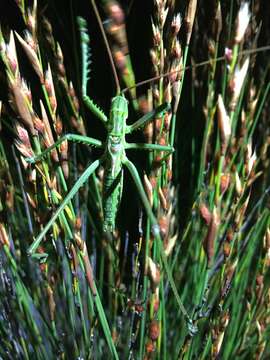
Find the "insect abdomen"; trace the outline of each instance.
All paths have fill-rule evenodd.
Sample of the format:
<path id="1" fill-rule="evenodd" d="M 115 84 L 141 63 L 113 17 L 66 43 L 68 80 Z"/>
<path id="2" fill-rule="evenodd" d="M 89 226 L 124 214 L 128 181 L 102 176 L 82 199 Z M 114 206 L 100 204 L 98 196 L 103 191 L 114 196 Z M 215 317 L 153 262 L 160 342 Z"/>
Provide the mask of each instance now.
<path id="1" fill-rule="evenodd" d="M 105 171 L 103 187 L 103 211 L 104 219 L 103 230 L 107 232 L 107 231 L 112 232 L 115 228 L 115 223 L 116 217 L 120 202 L 122 193 L 123 181 L 123 175 L 122 171 L 119 171 L 118 175 L 114 178 L 110 172 Z"/>

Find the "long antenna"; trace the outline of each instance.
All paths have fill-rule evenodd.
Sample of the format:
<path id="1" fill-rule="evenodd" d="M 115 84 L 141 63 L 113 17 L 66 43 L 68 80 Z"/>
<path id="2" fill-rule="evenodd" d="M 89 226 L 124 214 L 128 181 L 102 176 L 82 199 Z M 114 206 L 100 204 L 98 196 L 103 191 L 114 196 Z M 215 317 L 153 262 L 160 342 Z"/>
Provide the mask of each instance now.
<path id="1" fill-rule="evenodd" d="M 120 85 L 115 65 L 107 38 L 98 10 L 96 5 L 95 0 L 91 0 L 92 5 L 98 22 L 102 35 L 105 45 L 109 58 L 112 69 L 115 82 L 116 86 L 116 91 L 118 96 L 120 93 Z"/>
<path id="2" fill-rule="evenodd" d="M 196 68 L 209 64 L 213 62 L 218 62 L 224 60 L 226 60 L 226 56 L 222 56 L 215 59 L 210 60 L 206 60 L 196 64 L 188 66 L 179 70 L 171 71 L 151 78 L 146 80 L 141 81 L 134 85 L 123 89 L 122 92 L 123 93 L 127 92 L 129 89 L 136 88 L 143 85 L 147 84 L 153 81 L 158 80 L 161 78 L 164 78 L 174 74 L 181 73 L 187 70 Z M 247 55 L 259 52 L 267 51 L 270 50 L 270 45 L 266 45 L 268 46 L 264 46 L 254 49 L 250 49 L 239 52 L 239 55 Z"/>

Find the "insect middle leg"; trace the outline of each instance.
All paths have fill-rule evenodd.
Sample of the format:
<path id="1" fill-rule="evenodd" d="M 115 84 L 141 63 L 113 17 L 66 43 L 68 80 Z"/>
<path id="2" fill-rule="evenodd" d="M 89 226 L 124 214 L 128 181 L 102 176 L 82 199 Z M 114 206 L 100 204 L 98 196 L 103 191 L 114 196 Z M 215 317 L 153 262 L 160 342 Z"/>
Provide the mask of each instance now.
<path id="1" fill-rule="evenodd" d="M 171 108 L 169 103 L 164 103 L 155 109 L 146 114 L 139 119 L 131 125 L 128 125 L 126 129 L 126 134 L 129 134 L 138 129 L 143 127 L 149 122 L 156 116 L 161 113 L 166 112 L 164 111 L 169 111 L 170 109 Z"/>
<path id="2" fill-rule="evenodd" d="M 34 163 L 39 161 L 43 158 L 53 150 L 57 148 L 62 142 L 66 141 L 66 140 L 85 144 L 86 145 L 94 146 L 100 148 L 102 147 L 102 142 L 99 140 L 93 138 L 75 134 L 67 134 L 62 137 L 58 139 L 55 143 L 39 154 L 33 157 L 29 157 L 25 159 L 28 163 Z"/>

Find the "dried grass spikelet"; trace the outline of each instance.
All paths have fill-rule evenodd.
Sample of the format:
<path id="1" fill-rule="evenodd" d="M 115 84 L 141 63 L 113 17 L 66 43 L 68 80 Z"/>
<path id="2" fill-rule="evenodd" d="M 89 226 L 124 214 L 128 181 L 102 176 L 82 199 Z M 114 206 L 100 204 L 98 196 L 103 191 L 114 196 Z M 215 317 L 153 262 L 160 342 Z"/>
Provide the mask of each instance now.
<path id="1" fill-rule="evenodd" d="M 235 186 L 236 192 L 239 197 L 242 195 L 243 189 L 241 181 L 239 175 L 237 171 L 235 171 Z"/>
<path id="2" fill-rule="evenodd" d="M 44 124 L 44 139 L 45 145 L 47 148 L 53 145 L 54 143 L 54 139 L 52 133 L 51 127 L 49 122 L 45 108 L 42 101 L 40 99 L 40 104 L 41 110 L 42 120 Z M 58 162 L 59 160 L 58 154 L 55 148 L 51 152 L 51 156 L 55 162 Z"/>
<path id="3" fill-rule="evenodd" d="M 163 215 L 159 217 L 158 222 L 160 230 L 160 234 L 162 238 L 163 239 L 167 239 L 168 233 L 169 235 L 170 223 L 170 217 L 168 216 Z"/>
<path id="4" fill-rule="evenodd" d="M 172 100 L 172 87 L 169 81 L 165 81 L 167 82 L 164 85 L 165 89 L 164 87 L 164 96 L 163 94 L 164 101 L 170 104 Z M 165 122 L 165 121 L 166 115 L 168 119 L 168 112 L 166 112 L 166 114 L 164 116 L 164 124 Z"/>
<path id="5" fill-rule="evenodd" d="M 152 27 L 153 37 L 153 41 L 154 47 L 159 47 L 161 43 L 161 34 L 159 29 L 157 25 L 156 27 L 152 20 Z"/>
<path id="6" fill-rule="evenodd" d="M 240 69 L 239 68 L 238 66 L 237 66 L 230 84 L 230 88 L 232 93 L 232 95 L 230 103 L 230 108 L 233 112 L 235 108 L 242 89 L 247 73 L 249 66 L 249 58 L 246 58 L 246 59 L 244 63 Z"/>
<path id="7" fill-rule="evenodd" d="M 210 211 L 207 206 L 203 203 L 201 203 L 199 207 L 199 211 L 201 216 L 205 222 L 207 226 L 209 226 L 212 219 L 212 215 Z"/>
<path id="8" fill-rule="evenodd" d="M 231 125 L 229 116 L 227 114 L 223 100 L 223 99 L 220 93 L 218 97 L 217 108 L 217 112 L 218 124 L 220 132 L 221 138 L 221 154 L 224 155 L 226 151 L 231 134 Z"/>
<path id="9" fill-rule="evenodd" d="M 23 123 L 28 129 L 30 131 L 31 135 L 35 136 L 36 134 L 36 130 L 34 129 L 34 125 L 32 115 L 32 111 L 28 100 L 22 89 L 22 82 L 18 79 L 16 80 L 11 80 L 10 84 L 10 88 L 13 99 L 13 105 L 15 106 L 17 114 L 18 114 Z"/>
<path id="10" fill-rule="evenodd" d="M 74 89 L 73 83 L 71 81 L 69 82 L 68 93 L 70 98 L 73 104 L 74 108 L 75 111 L 77 116 L 78 116 L 79 110 L 80 109 L 79 102 L 78 98 Z"/>
<path id="11" fill-rule="evenodd" d="M 32 157 L 34 154 L 31 145 L 28 133 L 26 129 L 21 125 L 17 122 L 15 124 L 15 129 L 18 137 L 19 138 L 15 139 L 15 145 L 19 152 L 25 157 Z"/>
<path id="12" fill-rule="evenodd" d="M 10 244 L 7 232 L 4 224 L 2 223 L 0 223 L 0 242 L 3 246 L 6 245 L 7 245 L 9 249 L 10 245 Z"/>
<path id="13" fill-rule="evenodd" d="M 5 46 L 4 41 L 1 45 L 1 52 L 5 51 L 3 49 L 5 48 L 6 57 L 8 61 L 8 66 L 15 78 L 17 79 L 19 75 L 19 71 L 17 55 L 13 31 L 11 31 L 10 36 L 9 43 Z"/>
<path id="14" fill-rule="evenodd" d="M 249 176 L 256 163 L 257 157 L 255 149 L 252 155 L 252 146 L 250 141 L 247 146 L 247 154 L 245 164 L 246 164 L 247 176 Z"/>
<path id="15" fill-rule="evenodd" d="M 165 3 L 164 1 L 164 6 L 163 6 L 158 9 L 157 16 L 159 27 L 162 29 L 163 28 L 167 18 L 169 7 L 165 8 Z"/>
<path id="16" fill-rule="evenodd" d="M 149 202 L 152 208 L 153 204 L 153 188 L 152 184 L 146 174 L 144 174 L 144 186 Z"/>
<path id="17" fill-rule="evenodd" d="M 56 305 L 54 300 L 53 291 L 50 285 L 48 285 L 46 289 L 47 294 L 48 298 L 49 309 L 50 317 L 51 320 L 54 321 L 55 315 L 55 313 Z"/>
<path id="18" fill-rule="evenodd" d="M 68 155 L 68 142 L 66 139 L 65 141 L 61 143 L 60 148 L 61 165 L 64 175 L 64 176 L 66 180 L 69 176 Z"/>
<path id="19" fill-rule="evenodd" d="M 153 341 L 149 339 L 146 343 L 145 348 L 146 354 L 151 354 L 155 352 L 156 348 L 155 342 L 153 342 Z M 146 360 L 147 360 L 151 358 L 147 357 L 145 358 L 143 359 Z"/>
<path id="20" fill-rule="evenodd" d="M 176 13 L 178 14 L 174 15 L 173 19 L 171 23 L 171 32 L 173 37 L 176 37 L 177 36 L 179 32 L 181 27 L 182 21 L 180 13 Z"/>
<path id="21" fill-rule="evenodd" d="M 191 33 L 192 35 L 193 24 L 194 22 L 197 5 L 197 0 L 190 0 L 188 6 L 187 11 L 185 15 L 185 21 L 187 34 L 186 35 L 186 43 L 187 45 L 190 43 Z"/>
<path id="22" fill-rule="evenodd" d="M 37 204 L 35 198 L 36 197 L 32 194 L 27 193 L 26 196 L 27 196 L 27 200 L 30 205 L 33 209 L 37 209 Z"/>
<path id="23" fill-rule="evenodd" d="M 213 32 L 216 36 L 216 40 L 218 40 L 222 29 L 222 19 L 221 6 L 219 1 L 218 4 L 215 15 L 214 22 L 214 27 Z"/>
<path id="24" fill-rule="evenodd" d="M 149 326 L 149 336 L 152 341 L 157 341 L 158 337 L 159 339 L 160 331 L 160 325 L 158 320 L 152 320 Z"/>
<path id="25" fill-rule="evenodd" d="M 246 210 L 248 206 L 251 194 L 251 192 L 250 191 L 245 201 L 241 207 L 237 212 L 235 218 L 235 223 L 237 227 L 241 226 L 241 225 L 243 221 Z"/>
<path id="26" fill-rule="evenodd" d="M 152 291 L 154 293 L 156 289 L 159 285 L 160 281 L 160 270 L 157 264 L 149 257 L 147 259 L 148 270 L 148 274 L 150 278 Z"/>
<path id="27" fill-rule="evenodd" d="M 234 40 L 235 43 L 238 44 L 242 41 L 245 33 L 248 26 L 251 14 L 249 10 L 249 6 L 248 2 L 243 2 L 241 5 L 237 16 L 236 29 Z"/>
<path id="28" fill-rule="evenodd" d="M 93 296 L 96 296 L 96 289 L 94 281 L 93 272 L 92 268 L 88 254 L 87 248 L 85 242 L 83 242 L 82 245 L 83 245 L 82 252 L 83 259 L 86 276 L 87 281 L 90 288 L 92 292 Z"/>
<path id="29" fill-rule="evenodd" d="M 112 1 L 108 1 L 105 5 L 104 8 L 108 16 L 117 24 L 121 24 L 125 22 L 125 15 L 121 7 L 117 1 L 111 0 Z"/>
<path id="30" fill-rule="evenodd" d="M 203 247 L 207 257 L 207 264 L 208 268 L 210 268 L 212 264 L 212 260 L 214 256 L 215 248 L 215 241 L 220 221 L 218 216 L 216 206 L 213 211 L 211 220 L 208 229 L 206 236 L 203 242 Z"/>
<path id="31" fill-rule="evenodd" d="M 223 245 L 223 254 L 225 259 L 226 259 L 230 256 L 231 252 L 231 244 L 227 241 L 225 241 Z"/>
<path id="32" fill-rule="evenodd" d="M 167 199 L 162 188 L 159 188 L 159 197 L 160 203 L 164 211 L 167 211 L 168 207 L 168 204 Z"/>
<path id="33" fill-rule="evenodd" d="M 212 356 L 216 359 L 220 351 L 224 338 L 225 331 L 229 323 L 229 318 L 230 320 L 229 314 L 227 311 L 222 317 L 220 321 L 220 325 L 218 330 L 219 330 L 215 340 L 213 344 L 213 351 Z"/>
<path id="34" fill-rule="evenodd" d="M 63 123 L 59 115 L 58 115 L 55 122 L 55 130 L 57 135 L 60 136 L 62 135 L 63 131 Z"/>
<path id="35" fill-rule="evenodd" d="M 64 78 L 65 78 L 66 74 L 66 72 L 64 64 L 64 60 L 63 53 L 61 49 L 61 47 L 59 43 L 58 42 L 56 46 L 57 60 L 57 70 L 59 78 L 59 79 L 65 88 L 66 86 L 66 82 Z"/>
<path id="36" fill-rule="evenodd" d="M 223 173 L 221 174 L 220 183 L 220 190 L 221 194 L 224 194 L 227 190 L 230 184 L 231 177 L 229 173 Z"/>
<path id="37" fill-rule="evenodd" d="M 50 64 L 48 65 L 48 69 L 45 73 L 45 87 L 48 95 L 51 108 L 53 115 L 55 115 L 57 107 L 57 100 L 56 98 L 54 86 L 52 74 Z"/>
<path id="38" fill-rule="evenodd" d="M 173 250 L 177 240 L 178 236 L 178 234 L 173 235 L 175 236 L 169 237 L 169 238 L 167 242 L 166 243 L 164 250 L 166 256 L 168 257 L 172 252 L 172 250 Z"/>
<path id="39" fill-rule="evenodd" d="M 27 15 L 26 23 L 28 28 L 32 35 L 36 38 L 37 30 L 37 0 L 34 0 L 33 6 L 31 12 L 28 8 Z"/>
<path id="40" fill-rule="evenodd" d="M 42 69 L 42 67 L 38 58 L 36 52 L 29 44 L 30 40 L 28 39 L 29 42 L 28 43 L 16 32 L 15 31 L 16 37 L 17 37 L 25 52 L 33 68 L 40 80 L 41 84 L 45 83 L 44 82 L 44 79 Z"/>
<path id="41" fill-rule="evenodd" d="M 174 58 L 179 60 L 182 56 L 182 49 L 180 43 L 178 39 L 174 39 L 171 50 L 171 56 Z"/>

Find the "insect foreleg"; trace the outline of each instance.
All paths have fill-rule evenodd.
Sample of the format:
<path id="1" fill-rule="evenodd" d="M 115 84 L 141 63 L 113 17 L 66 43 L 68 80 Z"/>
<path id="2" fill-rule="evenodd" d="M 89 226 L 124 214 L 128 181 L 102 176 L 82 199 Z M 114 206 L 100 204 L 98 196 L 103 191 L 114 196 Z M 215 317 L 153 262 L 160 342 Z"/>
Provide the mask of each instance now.
<path id="1" fill-rule="evenodd" d="M 98 140 L 93 138 L 75 134 L 66 134 L 55 142 L 52 146 L 49 147 L 41 153 L 33 157 L 25 158 L 25 160 L 29 163 L 34 163 L 39 161 L 43 158 L 63 142 L 67 140 L 70 141 L 81 143 L 88 145 L 97 147 L 101 148 L 102 146 L 102 142 Z"/>
<path id="2" fill-rule="evenodd" d="M 90 41 L 89 36 L 87 33 L 86 21 L 82 18 L 78 16 L 77 21 L 79 26 L 81 42 L 82 60 L 82 97 L 85 104 L 104 124 L 108 121 L 107 117 L 104 113 L 98 106 L 94 104 L 93 100 L 87 95 L 87 84 L 89 79 L 89 75 L 90 55 L 89 43 Z"/>
<path id="3" fill-rule="evenodd" d="M 28 255 L 33 255 L 41 242 L 43 238 L 67 205 L 75 195 L 78 191 L 81 186 L 87 181 L 90 176 L 97 168 L 100 164 L 101 160 L 98 159 L 89 166 L 87 168 L 73 186 L 72 188 L 65 198 L 52 217 L 32 244 L 29 248 L 28 251 Z"/>
<path id="4" fill-rule="evenodd" d="M 134 123 L 132 125 L 128 125 L 126 129 L 126 134 L 132 133 L 134 131 L 142 127 L 143 127 L 157 115 L 162 112 L 170 110 L 170 104 L 168 103 L 164 103 L 157 108 L 153 110 L 146 114 Z"/>

